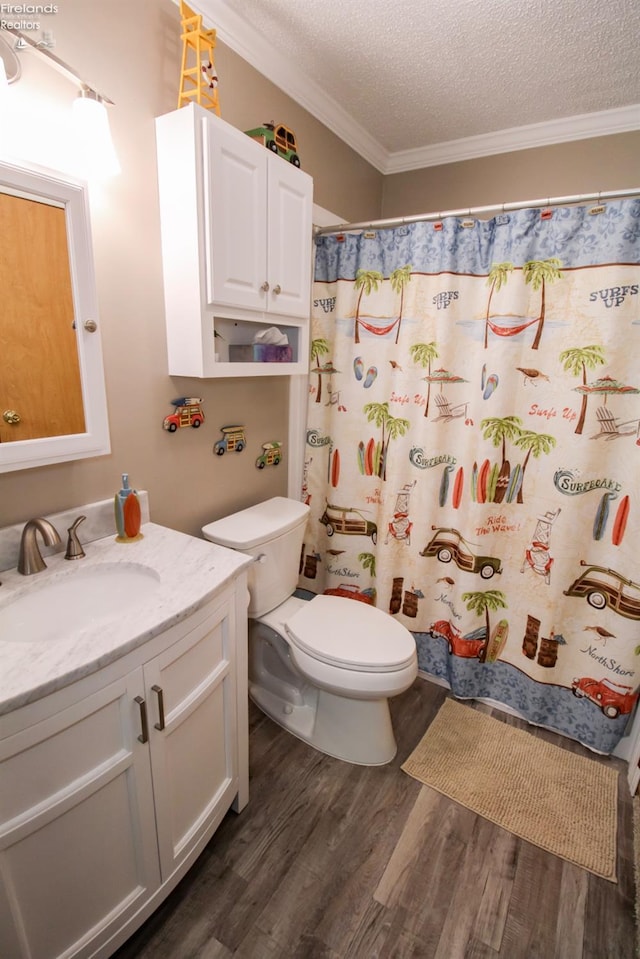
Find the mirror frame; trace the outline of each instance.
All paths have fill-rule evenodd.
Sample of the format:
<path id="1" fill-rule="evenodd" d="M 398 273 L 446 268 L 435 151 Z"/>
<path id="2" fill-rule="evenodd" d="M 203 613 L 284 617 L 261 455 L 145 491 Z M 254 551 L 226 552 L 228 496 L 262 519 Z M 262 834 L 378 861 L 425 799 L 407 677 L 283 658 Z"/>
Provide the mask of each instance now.
<path id="1" fill-rule="evenodd" d="M 74 314 L 85 420 L 85 433 L 0 443 L 0 473 L 109 454 L 110 442 L 102 350 L 99 325 L 87 186 L 84 182 L 45 168 L 0 160 L 0 191 L 4 188 L 9 192 L 25 193 L 61 204 L 65 210 Z M 93 333 L 85 329 L 85 322 L 92 320 L 99 326 Z"/>

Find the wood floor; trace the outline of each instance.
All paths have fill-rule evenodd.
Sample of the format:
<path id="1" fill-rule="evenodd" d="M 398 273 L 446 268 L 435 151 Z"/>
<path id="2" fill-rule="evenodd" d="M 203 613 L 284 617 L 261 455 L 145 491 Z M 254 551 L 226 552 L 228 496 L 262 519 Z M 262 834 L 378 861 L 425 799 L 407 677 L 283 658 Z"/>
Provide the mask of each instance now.
<path id="1" fill-rule="evenodd" d="M 618 884 L 602 880 L 515 837 L 407 776 L 400 768 L 449 692 L 420 678 L 409 691 L 391 702 L 399 749 L 393 764 L 375 768 L 353 766 L 325 757 L 289 735 L 251 706 L 251 799 L 240 816 L 230 812 L 189 874 L 145 925 L 116 953 L 117 959 L 371 959 L 604 959 L 632 959 L 635 954 L 632 806 L 624 774 L 620 776 L 619 801 Z M 548 741 L 595 758 L 580 746 L 546 731 L 534 731 Z M 532 730 L 523 723 L 480 705 L 475 706 L 503 721 Z M 624 772 L 623 762 L 606 759 Z"/>

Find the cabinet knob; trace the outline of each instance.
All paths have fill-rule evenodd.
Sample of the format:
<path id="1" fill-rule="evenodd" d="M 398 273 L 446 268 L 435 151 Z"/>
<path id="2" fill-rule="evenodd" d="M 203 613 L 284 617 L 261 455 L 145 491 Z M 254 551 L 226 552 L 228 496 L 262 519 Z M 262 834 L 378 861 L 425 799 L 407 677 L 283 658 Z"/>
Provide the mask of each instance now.
<path id="1" fill-rule="evenodd" d="M 278 284 L 274 287 L 273 292 L 275 295 L 280 294 L 282 291 L 280 284 Z"/>
<path id="2" fill-rule="evenodd" d="M 266 281 L 262 284 L 261 289 L 264 292 L 268 292 L 270 287 L 269 288 L 269 283 Z"/>
<path id="3" fill-rule="evenodd" d="M 16 411 L 7 409 L 3 413 L 3 420 L 8 424 L 16 424 L 20 423 L 21 419 L 20 415 Z"/>

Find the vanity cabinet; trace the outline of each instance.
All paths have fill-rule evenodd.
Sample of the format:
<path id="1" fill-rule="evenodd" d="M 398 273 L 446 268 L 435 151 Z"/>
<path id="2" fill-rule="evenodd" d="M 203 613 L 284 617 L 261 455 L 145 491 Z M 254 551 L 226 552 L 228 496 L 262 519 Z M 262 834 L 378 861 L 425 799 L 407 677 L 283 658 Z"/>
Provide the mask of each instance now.
<path id="1" fill-rule="evenodd" d="M 308 359 L 312 247 L 312 180 L 308 175 L 224 121 L 193 103 L 156 120 L 157 150 L 169 375 L 208 377 L 307 373 Z M 286 334 L 292 351 L 290 360 L 266 362 L 252 348 L 254 334 L 274 326 Z"/>
<path id="2" fill-rule="evenodd" d="M 239 810 L 247 802 L 246 701 L 246 599 L 243 619 L 238 616 L 241 604 L 235 589 L 228 589 L 188 619 L 100 672 L 9 715 L 11 734 L 0 739 L 0 955 L 12 959 L 42 959 L 109 956 L 159 904 L 199 854 L 232 804 Z"/>

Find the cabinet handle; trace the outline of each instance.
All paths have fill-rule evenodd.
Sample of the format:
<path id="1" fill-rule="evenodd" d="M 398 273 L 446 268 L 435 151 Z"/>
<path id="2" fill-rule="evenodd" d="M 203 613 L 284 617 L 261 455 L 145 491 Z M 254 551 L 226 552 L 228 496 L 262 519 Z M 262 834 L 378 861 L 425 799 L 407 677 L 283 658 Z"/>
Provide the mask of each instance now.
<path id="1" fill-rule="evenodd" d="M 135 700 L 139 707 L 140 712 L 141 730 L 141 734 L 137 737 L 140 742 L 144 744 L 148 741 L 148 726 L 146 704 L 145 700 L 138 695 Z"/>
<path id="2" fill-rule="evenodd" d="M 273 292 L 275 295 L 280 294 L 282 291 L 280 284 L 278 284 L 274 287 Z"/>
<path id="3" fill-rule="evenodd" d="M 158 704 L 159 722 L 154 724 L 154 728 L 161 731 L 165 728 L 164 701 L 163 700 L 163 691 L 161 687 L 157 685 L 152 685 L 152 691 L 156 693 L 158 698 Z"/>
<path id="4" fill-rule="evenodd" d="M 268 292 L 269 288 L 269 283 L 266 281 L 262 284 L 261 289 L 264 292 Z"/>

